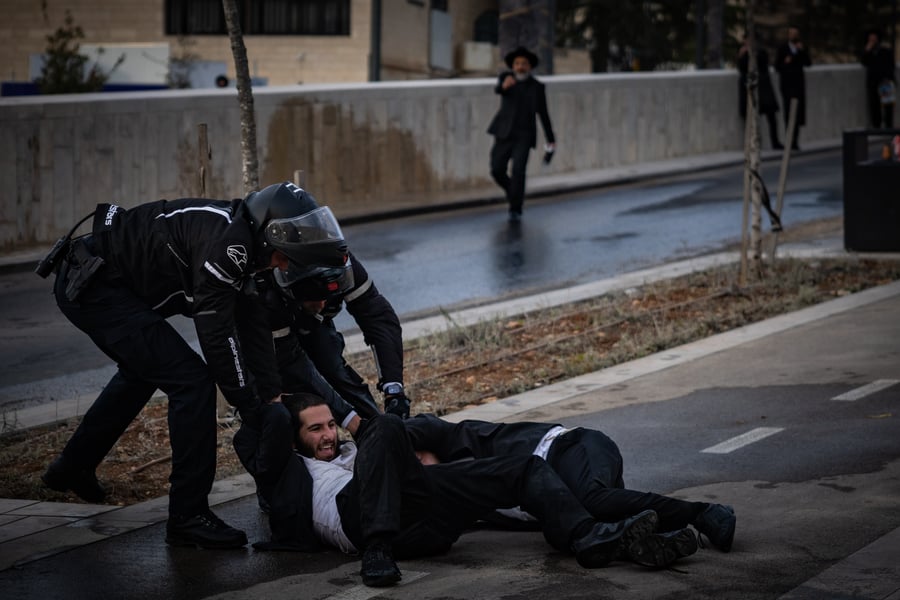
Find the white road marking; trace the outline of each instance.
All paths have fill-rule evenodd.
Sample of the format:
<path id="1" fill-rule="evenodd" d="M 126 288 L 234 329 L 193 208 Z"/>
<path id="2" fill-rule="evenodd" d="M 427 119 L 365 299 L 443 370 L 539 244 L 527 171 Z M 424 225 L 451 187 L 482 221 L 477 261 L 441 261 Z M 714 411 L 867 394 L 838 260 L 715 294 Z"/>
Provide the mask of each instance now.
<path id="1" fill-rule="evenodd" d="M 769 428 L 763 427 L 754 429 L 701 451 L 703 453 L 722 454 L 726 454 L 780 432 L 785 428 Z"/>
<path id="2" fill-rule="evenodd" d="M 888 379 L 880 379 L 866 385 L 844 393 L 832 398 L 832 400 L 839 401 L 855 401 L 900 383 L 900 380 Z"/>
<path id="3" fill-rule="evenodd" d="M 409 584 L 430 574 L 426 572 L 420 572 L 408 571 L 402 570 L 402 581 L 395 586 L 380 588 L 376 588 L 364 586 L 356 586 L 327 598 L 326 600 L 366 600 L 378 596 L 399 586 L 404 586 Z"/>

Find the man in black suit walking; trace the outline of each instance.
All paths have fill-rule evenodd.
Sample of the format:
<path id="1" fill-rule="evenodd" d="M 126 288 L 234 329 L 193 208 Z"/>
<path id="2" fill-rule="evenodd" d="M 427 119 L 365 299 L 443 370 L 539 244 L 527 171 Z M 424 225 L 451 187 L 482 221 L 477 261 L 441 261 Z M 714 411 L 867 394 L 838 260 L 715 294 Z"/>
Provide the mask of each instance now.
<path id="1" fill-rule="evenodd" d="M 540 118 L 547 144 L 545 161 L 549 161 L 555 148 L 555 139 L 547 109 L 545 86 L 530 73 L 538 65 L 538 56 L 523 47 L 519 47 L 505 55 L 505 62 L 511 70 L 504 71 L 499 76 L 495 91 L 502 96 L 501 106 L 488 128 L 488 133 L 496 137 L 491 152 L 491 175 L 505 192 L 509 206 L 510 221 L 518 221 L 521 217 L 524 198 L 526 169 L 530 150 L 536 146 L 537 136 L 535 114 Z M 509 160 L 513 160 L 511 177 L 507 171 Z"/>

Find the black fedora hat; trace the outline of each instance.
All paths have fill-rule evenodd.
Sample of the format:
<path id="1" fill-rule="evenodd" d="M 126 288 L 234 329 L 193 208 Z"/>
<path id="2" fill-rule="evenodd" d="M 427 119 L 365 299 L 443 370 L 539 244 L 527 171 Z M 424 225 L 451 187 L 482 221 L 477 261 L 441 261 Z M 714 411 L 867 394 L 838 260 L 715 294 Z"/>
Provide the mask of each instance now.
<path id="1" fill-rule="evenodd" d="M 512 68 L 513 61 L 518 57 L 524 57 L 530 63 L 531 68 L 535 68 L 539 63 L 538 56 L 523 46 L 519 46 L 519 47 L 506 54 L 504 60 L 508 67 Z"/>

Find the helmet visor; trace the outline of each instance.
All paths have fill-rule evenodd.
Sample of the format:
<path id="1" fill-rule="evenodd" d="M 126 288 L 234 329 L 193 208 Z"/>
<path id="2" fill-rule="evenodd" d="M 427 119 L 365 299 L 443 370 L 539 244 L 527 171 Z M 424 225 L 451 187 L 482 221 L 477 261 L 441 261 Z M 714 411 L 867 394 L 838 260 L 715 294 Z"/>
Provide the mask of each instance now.
<path id="1" fill-rule="evenodd" d="M 346 261 L 346 245 L 338 222 L 329 207 L 320 207 L 312 211 L 299 216 L 282 219 L 274 219 L 265 226 L 265 236 L 268 243 L 288 256 L 292 263 L 299 266 L 343 266 Z"/>

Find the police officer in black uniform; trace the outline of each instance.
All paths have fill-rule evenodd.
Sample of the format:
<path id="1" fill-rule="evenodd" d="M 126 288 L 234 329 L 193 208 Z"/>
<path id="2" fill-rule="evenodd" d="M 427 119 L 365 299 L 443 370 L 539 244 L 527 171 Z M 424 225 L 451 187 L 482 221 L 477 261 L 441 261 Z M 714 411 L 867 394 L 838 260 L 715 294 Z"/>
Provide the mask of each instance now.
<path id="1" fill-rule="evenodd" d="M 372 349 L 379 375 L 378 388 L 384 395 L 384 410 L 404 418 L 409 416 L 410 402 L 403 389 L 403 354 L 402 331 L 399 319 L 389 301 L 379 292 L 361 262 L 350 252 L 348 263 L 342 267 L 280 268 L 264 274 L 267 300 L 279 366 L 285 390 L 311 392 L 326 399 L 338 423 L 344 427 L 357 415 L 363 418 L 371 418 L 381 412 L 364 380 L 344 359 L 345 342 L 333 321 L 344 305 L 361 329 L 365 341 Z"/>
<path id="2" fill-rule="evenodd" d="M 45 277 L 51 268 L 58 270 L 54 291 L 60 310 L 118 365 L 119 369 L 90 408 L 64 449 L 41 477 L 45 484 L 58 491 L 70 490 L 88 502 L 102 502 L 105 494 L 94 473 L 97 466 L 158 388 L 167 394 L 172 457 L 166 543 L 219 549 L 246 545 L 246 534 L 226 524 L 209 510 L 208 497 L 214 479 L 216 452 L 216 384 L 249 426 L 257 419 L 261 405 L 279 399 L 281 391 L 270 330 L 258 298 L 246 290 L 251 273 L 277 266 L 300 265 L 343 266 L 348 254 L 338 223 L 328 208 L 318 206 L 310 194 L 288 182 L 251 193 L 244 200 L 222 201 L 199 199 L 162 200 L 127 209 L 111 204 L 97 205 L 91 234 L 70 241 L 65 236 L 37 271 Z M 206 363 L 165 319 L 179 313 L 193 318 Z"/>

